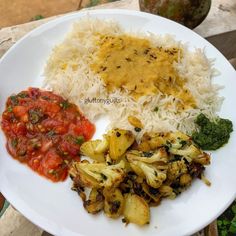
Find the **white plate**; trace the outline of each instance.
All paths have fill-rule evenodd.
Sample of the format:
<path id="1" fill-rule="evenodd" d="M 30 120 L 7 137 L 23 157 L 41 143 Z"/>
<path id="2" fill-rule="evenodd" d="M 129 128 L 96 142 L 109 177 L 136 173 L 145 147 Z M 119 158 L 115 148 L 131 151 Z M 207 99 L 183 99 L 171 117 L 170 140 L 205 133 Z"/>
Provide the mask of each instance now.
<path id="1" fill-rule="evenodd" d="M 236 142 L 236 132 L 232 133 L 229 143 L 218 151 L 212 154 L 212 163 L 206 170 L 206 175 L 213 184 L 209 188 L 197 179 L 189 189 L 174 200 L 163 200 L 160 206 L 151 209 L 151 222 L 148 226 L 141 228 L 131 224 L 126 227 L 118 220 L 110 220 L 101 214 L 94 216 L 87 214 L 83 208 L 82 203 L 76 192 L 70 190 L 72 182 L 68 177 L 66 182 L 55 184 L 39 176 L 26 167 L 11 158 L 5 148 L 5 137 L 1 131 L 0 138 L 0 190 L 13 206 L 34 223 L 51 233 L 55 235 L 66 236 L 71 235 L 102 236 L 132 236 L 154 235 L 167 236 L 190 235 L 207 225 L 226 209 L 236 196 L 236 150 L 234 146 Z M 88 14 L 92 17 L 117 20 L 125 29 L 133 30 L 150 31 L 157 34 L 169 33 L 175 35 L 177 39 L 189 43 L 190 48 L 197 47 L 204 48 L 208 57 L 215 58 L 215 67 L 222 73 L 214 80 L 219 84 L 225 85 L 225 89 L 221 93 L 225 98 L 220 115 L 232 120 L 235 128 L 236 120 L 235 104 L 236 98 L 235 92 L 236 86 L 236 74 L 233 68 L 220 52 L 209 43 L 192 31 L 178 24 L 160 17 L 144 13 L 125 10 L 94 10 L 89 13 L 85 11 L 64 16 L 41 26 L 28 34 L 11 48 L 2 59 L 0 63 L 0 111 L 3 111 L 7 97 L 14 92 L 18 92 L 30 86 L 41 86 L 43 79 L 42 74 L 44 66 L 52 48 L 63 39 L 73 22 Z M 105 120 L 97 121 L 98 130 L 96 136 L 100 136 L 107 124 Z"/>

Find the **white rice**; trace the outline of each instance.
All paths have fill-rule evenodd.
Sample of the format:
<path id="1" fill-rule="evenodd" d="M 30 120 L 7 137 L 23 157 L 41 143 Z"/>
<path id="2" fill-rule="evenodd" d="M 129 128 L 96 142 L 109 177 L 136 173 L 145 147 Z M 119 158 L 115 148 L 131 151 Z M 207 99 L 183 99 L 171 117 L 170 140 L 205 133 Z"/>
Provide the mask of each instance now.
<path id="1" fill-rule="evenodd" d="M 160 96 L 160 94 L 141 97 L 137 102 L 125 92 L 117 90 L 109 95 L 101 78 L 91 70 L 90 65 L 93 60 L 93 56 L 98 46 L 94 43 L 99 39 L 97 33 L 111 35 L 132 34 L 129 32 L 125 32 L 117 23 L 109 21 L 87 18 L 74 24 L 72 30 L 61 44 L 54 48 L 48 60 L 45 70 L 45 86 L 51 89 L 79 106 L 81 110 L 90 120 L 95 121 L 99 116 L 108 115 L 110 122 L 109 128 L 122 128 L 134 131 L 133 128 L 127 121 L 128 116 L 133 115 L 140 119 L 144 125 L 144 129 L 139 134 L 140 137 L 145 131 L 164 131 L 179 130 L 189 134 L 195 129 L 194 120 L 199 113 L 204 113 L 211 119 L 216 118 L 216 113 L 220 108 L 223 99 L 217 95 L 220 87 L 212 83 L 212 79 L 215 75 L 215 71 L 212 67 L 212 61 L 206 58 L 203 50 L 197 49 L 193 52 L 189 51 L 186 46 L 169 35 L 160 36 L 149 33 L 144 34 L 139 32 L 132 33 L 134 36 L 147 39 L 156 46 L 169 47 L 178 47 L 183 49 L 183 57 L 175 65 L 179 75 L 187 79 L 187 87 L 192 94 L 196 102 L 198 108 L 186 110 L 179 112 L 176 107 L 177 99 L 174 102 L 172 96 Z M 171 102 L 171 107 L 166 108 L 167 102 Z M 113 98 L 121 102 L 110 102 Z M 158 107 L 158 111 L 154 112 L 155 107 Z"/>

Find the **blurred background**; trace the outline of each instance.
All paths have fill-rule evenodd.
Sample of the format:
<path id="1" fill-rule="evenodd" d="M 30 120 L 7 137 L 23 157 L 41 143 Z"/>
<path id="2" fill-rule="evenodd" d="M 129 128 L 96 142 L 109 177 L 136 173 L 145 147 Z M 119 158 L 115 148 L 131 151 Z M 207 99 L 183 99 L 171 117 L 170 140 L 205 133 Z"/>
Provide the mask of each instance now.
<path id="1" fill-rule="evenodd" d="M 37 20 L 51 16 L 78 10 L 85 7 L 89 7 L 94 6 L 108 2 L 112 2 L 116 0 L 0 0 L 0 28 L 3 27 L 20 24 L 28 22 L 33 20 Z"/>

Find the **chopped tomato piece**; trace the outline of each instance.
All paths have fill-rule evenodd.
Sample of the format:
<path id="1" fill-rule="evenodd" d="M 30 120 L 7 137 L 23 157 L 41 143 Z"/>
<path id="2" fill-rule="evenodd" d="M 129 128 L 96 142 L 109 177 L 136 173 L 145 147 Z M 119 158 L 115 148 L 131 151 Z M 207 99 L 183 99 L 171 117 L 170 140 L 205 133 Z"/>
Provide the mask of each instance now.
<path id="1" fill-rule="evenodd" d="M 86 138 L 84 139 L 87 140 L 91 139 L 95 131 L 95 126 L 90 122 L 86 119 L 85 118 L 78 121 L 76 126 L 74 128 L 74 132 L 78 135 L 82 135 Z"/>
<path id="2" fill-rule="evenodd" d="M 14 108 L 13 106 L 13 111 L 14 115 L 18 118 L 20 118 L 21 121 L 26 122 L 28 121 L 28 111 L 27 107 L 23 106 L 15 106 Z"/>
<path id="3" fill-rule="evenodd" d="M 53 169 L 57 169 L 63 162 L 62 158 L 54 151 L 52 150 L 53 151 L 49 151 L 43 159 L 41 163 L 43 168 L 44 169 L 49 171 L 49 170 Z"/>
<path id="4" fill-rule="evenodd" d="M 42 157 L 42 155 L 38 155 L 40 156 L 35 156 L 31 158 L 29 162 L 29 166 L 34 170 L 37 171 L 39 168 L 41 163 Z"/>
<path id="5" fill-rule="evenodd" d="M 51 117 L 52 117 L 58 113 L 61 109 L 61 108 L 58 104 L 54 103 L 51 103 L 50 105 L 49 103 L 45 110 L 45 113 L 49 115 Z"/>
<path id="6" fill-rule="evenodd" d="M 18 136 L 22 135 L 26 135 L 26 131 L 27 133 L 25 123 L 21 122 L 17 122 L 19 123 L 14 123 L 11 125 L 11 129 L 12 133 L 13 133 Z"/>

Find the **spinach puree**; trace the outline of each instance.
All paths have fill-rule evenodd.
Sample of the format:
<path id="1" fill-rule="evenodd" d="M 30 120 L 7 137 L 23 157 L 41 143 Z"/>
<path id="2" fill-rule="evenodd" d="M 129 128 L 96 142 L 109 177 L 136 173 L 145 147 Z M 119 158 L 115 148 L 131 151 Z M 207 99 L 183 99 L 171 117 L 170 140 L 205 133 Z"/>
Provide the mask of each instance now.
<path id="1" fill-rule="evenodd" d="M 212 122 L 203 114 L 199 114 L 196 119 L 195 122 L 199 127 L 200 128 L 199 132 L 195 132 L 191 135 L 193 140 L 201 149 L 206 150 L 215 150 L 221 147 L 228 142 L 229 138 L 230 138 L 230 134 L 233 130 L 233 125 L 231 121 L 227 119 L 225 119 L 219 118 L 216 122 Z"/>

